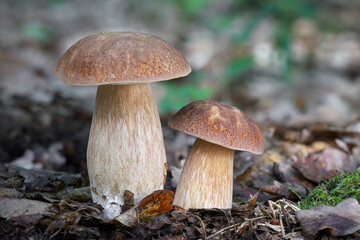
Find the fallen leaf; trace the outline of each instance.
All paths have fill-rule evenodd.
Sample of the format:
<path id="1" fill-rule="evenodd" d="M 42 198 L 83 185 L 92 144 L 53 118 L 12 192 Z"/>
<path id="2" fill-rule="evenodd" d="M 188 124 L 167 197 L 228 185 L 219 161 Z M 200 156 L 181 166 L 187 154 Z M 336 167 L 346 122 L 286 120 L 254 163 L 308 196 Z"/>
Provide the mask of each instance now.
<path id="1" fill-rule="evenodd" d="M 54 203 L 49 211 L 43 214 L 45 218 L 41 222 L 42 227 L 45 228 L 44 234 L 47 236 L 46 239 L 52 239 L 59 235 L 60 235 L 65 239 L 69 238 L 65 236 L 75 235 L 77 240 L 80 236 L 82 239 L 92 239 L 97 236 L 99 236 L 99 231 L 97 227 L 93 227 L 101 224 L 105 224 L 109 223 L 109 220 L 103 218 L 99 215 L 103 209 L 101 206 L 93 203 L 80 203 L 70 200 L 61 200 L 60 202 Z"/>
<path id="2" fill-rule="evenodd" d="M 172 223 L 172 222 L 169 218 L 169 217 L 164 214 L 159 215 L 155 216 L 154 216 L 151 221 L 149 221 L 146 225 L 146 227 L 152 230 L 158 230 L 164 226 L 165 225 L 171 225 Z"/>
<path id="3" fill-rule="evenodd" d="M 73 235 L 75 235 L 77 239 L 96 239 L 100 237 L 100 235 L 99 231 L 97 227 L 85 227 L 77 225 L 71 225 L 67 227 L 67 233 Z"/>
<path id="4" fill-rule="evenodd" d="M 154 192 L 146 197 L 138 204 L 118 216 L 114 219 L 124 225 L 130 227 L 136 227 L 138 220 L 137 214 L 140 220 L 144 222 L 148 222 L 155 216 L 160 215 L 163 213 L 171 211 L 174 208 L 171 204 L 173 200 L 174 196 L 173 192 L 169 190 L 159 190 Z"/>
<path id="5" fill-rule="evenodd" d="M 179 235 L 183 233 L 185 226 L 185 224 L 183 223 L 173 223 L 171 227 L 171 232 L 176 235 Z"/>
<path id="6" fill-rule="evenodd" d="M 35 214 L 33 215 L 24 215 L 17 217 L 12 217 L 11 220 L 16 222 L 16 223 L 20 225 L 28 228 L 33 227 L 41 220 L 44 216 L 40 214 Z"/>
<path id="7" fill-rule="evenodd" d="M 23 187 L 24 183 L 24 177 L 18 174 L 15 174 L 8 176 L 4 174 L 5 175 L 0 178 L 0 187 L 9 188 L 19 189 Z M 2 175 L 3 175 L 1 171 L 0 173 Z"/>
<path id="8" fill-rule="evenodd" d="M 173 200 L 174 196 L 174 193 L 170 190 L 159 190 L 154 192 L 145 198 L 141 201 L 138 207 L 140 220 L 146 222 L 150 221 L 153 217 L 169 211 L 173 210 L 173 206 L 171 204 Z"/>
<path id="9" fill-rule="evenodd" d="M 5 199 L 0 199 L 0 217 L 5 218 L 18 217 L 24 215 L 26 215 L 43 214 L 52 204 L 34 200 L 27 199 L 11 198 L 3 198 Z"/>
<path id="10" fill-rule="evenodd" d="M 254 187 L 272 195 L 280 197 L 284 197 L 288 199 L 292 193 L 289 189 L 279 182 L 275 180 L 274 180 L 272 185 L 267 184 L 261 181 L 255 180 L 253 182 Z"/>
<path id="11" fill-rule="evenodd" d="M 136 204 L 136 205 L 125 212 L 114 218 L 114 220 L 115 220 L 128 227 L 135 227 L 137 224 L 137 210 L 138 204 Z"/>
<path id="12" fill-rule="evenodd" d="M 85 202 L 87 202 L 91 200 L 91 194 L 90 187 L 88 186 L 86 187 L 82 187 L 70 189 L 63 190 L 58 192 L 56 196 L 60 199 L 68 199 L 76 201 Z"/>
<path id="13" fill-rule="evenodd" d="M 318 183 L 328 172 L 332 170 L 336 170 L 343 171 L 343 170 L 350 171 L 356 168 L 356 162 L 351 160 L 346 153 L 338 149 L 330 147 L 327 147 L 325 150 L 319 153 L 313 153 L 306 156 L 294 156 L 295 164 L 296 168 L 300 171 L 303 176 L 312 181 Z"/>
<path id="14" fill-rule="evenodd" d="M 259 192 L 257 192 L 254 196 L 253 194 L 249 200 L 249 203 L 247 207 L 247 209 L 251 211 L 254 210 L 254 209 L 256 205 L 257 199 L 259 195 Z"/>
<path id="15" fill-rule="evenodd" d="M 171 215 L 175 220 L 180 221 L 182 221 L 188 218 L 190 217 L 188 216 L 190 216 L 188 212 L 187 212 L 183 210 L 178 209 L 174 210 L 172 213 L 171 211 Z"/>
<path id="16" fill-rule="evenodd" d="M 294 155 L 298 155 L 307 156 L 312 153 L 315 153 L 323 151 L 325 148 L 329 146 L 326 142 L 320 141 L 316 141 L 309 145 L 308 145 L 296 143 L 285 142 L 284 145 L 285 154 L 290 157 L 291 157 Z"/>
<path id="17" fill-rule="evenodd" d="M 20 198 L 24 195 L 23 194 L 16 190 L 17 189 L 11 188 L 4 188 L 0 187 L 0 198 Z"/>
<path id="18" fill-rule="evenodd" d="M 73 212 L 65 212 L 60 215 L 53 221 L 51 223 L 46 229 L 45 232 L 46 235 L 53 235 L 50 237 L 52 237 L 56 236 L 59 232 L 69 226 L 77 225 L 79 222 L 81 218 L 81 214 L 79 212 L 75 211 Z"/>
<path id="19" fill-rule="evenodd" d="M 323 179 L 326 181 L 328 181 L 334 177 L 335 177 L 341 174 L 341 172 L 337 170 L 332 170 L 330 171 L 324 175 Z"/>
<path id="20" fill-rule="evenodd" d="M 69 187 L 75 188 L 84 186 L 88 186 L 88 183 L 81 174 L 68 173 L 64 172 L 45 170 L 30 170 L 15 166 L 9 166 L 9 169 L 6 175 L 19 175 L 22 177 L 18 180 L 22 181 L 26 191 L 29 192 L 57 192 L 65 189 Z M 5 187 L 10 187 L 6 185 L 2 185 L 0 180 L 0 186 Z"/>
<path id="21" fill-rule="evenodd" d="M 335 207 L 325 206 L 320 206 L 312 207 L 307 210 L 300 210 L 295 213 L 296 217 L 300 222 L 302 229 L 306 236 L 313 237 L 321 230 L 328 229 L 332 236 L 343 236 L 354 233 L 360 229 L 360 206 L 356 199 L 350 198 L 338 203 Z"/>

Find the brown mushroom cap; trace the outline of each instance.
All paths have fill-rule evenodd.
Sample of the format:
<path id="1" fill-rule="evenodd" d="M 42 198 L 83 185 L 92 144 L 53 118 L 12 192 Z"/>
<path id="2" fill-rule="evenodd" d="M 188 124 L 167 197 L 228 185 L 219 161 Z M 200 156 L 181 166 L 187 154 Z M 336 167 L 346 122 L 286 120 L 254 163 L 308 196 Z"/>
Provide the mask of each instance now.
<path id="1" fill-rule="evenodd" d="M 101 32 L 86 37 L 80 40 L 71 47 L 66 52 L 59 61 L 55 71 L 56 76 L 64 82 L 69 84 L 86 86 L 91 85 L 118 84 L 145 83 L 166 80 L 188 75 L 191 71 L 190 66 L 181 54 L 171 45 L 165 41 L 157 37 L 148 34 L 128 32 Z"/>
<path id="2" fill-rule="evenodd" d="M 169 126 L 175 129 L 188 134 L 212 143 L 220 145 L 230 149 L 246 151 L 258 154 L 263 153 L 263 138 L 260 130 L 254 121 L 237 108 L 214 101 L 210 100 L 202 100 L 190 103 L 177 112 L 172 118 L 169 123 Z"/>

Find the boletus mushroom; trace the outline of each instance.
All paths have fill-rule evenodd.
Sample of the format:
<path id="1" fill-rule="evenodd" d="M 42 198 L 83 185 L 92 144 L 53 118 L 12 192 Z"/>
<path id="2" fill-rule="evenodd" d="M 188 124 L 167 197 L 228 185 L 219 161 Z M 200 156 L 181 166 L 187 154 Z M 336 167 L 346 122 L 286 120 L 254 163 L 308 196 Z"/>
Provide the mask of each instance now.
<path id="1" fill-rule="evenodd" d="M 197 138 L 188 155 L 181 174 L 174 198 L 173 204 L 186 209 L 193 208 L 209 208 L 230 209 L 232 205 L 233 181 L 233 168 L 234 150 L 246 151 L 260 155 L 263 151 L 263 140 L 261 132 L 256 124 L 240 110 L 234 107 L 210 100 L 202 100 L 188 104 L 176 113 L 169 121 L 169 126 L 175 129 L 193 136 Z"/>
<path id="2" fill-rule="evenodd" d="M 164 144 L 159 116 L 149 83 L 159 81 L 163 81 L 188 75 L 191 71 L 190 66 L 181 54 L 171 45 L 162 39 L 148 34 L 128 32 L 101 32 L 83 38 L 66 51 L 59 61 L 55 71 L 56 76 L 64 82 L 70 84 L 84 86 L 97 85 L 98 87 L 87 151 L 87 165 L 93 201 L 102 205 L 104 209 L 104 215 L 109 218 L 113 218 L 120 213 L 121 207 L 124 203 L 123 195 L 125 190 L 131 191 L 134 195 L 134 202 L 138 202 L 152 192 L 163 188 L 167 170 Z"/>

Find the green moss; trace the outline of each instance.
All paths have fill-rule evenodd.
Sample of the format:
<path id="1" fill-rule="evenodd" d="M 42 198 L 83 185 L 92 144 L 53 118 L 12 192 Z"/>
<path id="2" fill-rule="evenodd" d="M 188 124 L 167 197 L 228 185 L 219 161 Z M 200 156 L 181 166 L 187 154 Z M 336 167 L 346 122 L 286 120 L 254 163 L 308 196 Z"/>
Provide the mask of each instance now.
<path id="1" fill-rule="evenodd" d="M 333 206 L 345 199 L 350 198 L 354 198 L 360 201 L 360 167 L 353 173 L 344 172 L 341 174 L 332 178 L 328 181 L 326 181 L 317 187 L 306 196 L 303 200 L 298 203 L 299 208 L 303 209 L 307 209 L 313 206 L 325 205 L 329 206 Z"/>

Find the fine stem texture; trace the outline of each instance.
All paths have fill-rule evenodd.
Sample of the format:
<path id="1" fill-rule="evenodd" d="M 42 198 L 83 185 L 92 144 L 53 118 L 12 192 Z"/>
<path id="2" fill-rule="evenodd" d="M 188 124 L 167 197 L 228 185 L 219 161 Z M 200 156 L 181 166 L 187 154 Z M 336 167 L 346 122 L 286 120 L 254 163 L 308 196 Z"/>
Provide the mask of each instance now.
<path id="1" fill-rule="evenodd" d="M 123 194 L 126 189 L 134 193 L 134 201 L 137 203 L 146 196 L 156 190 L 163 189 L 167 168 L 165 150 L 160 121 L 156 105 L 152 95 L 150 84 L 144 84 L 118 85 L 109 85 L 99 86 L 97 94 L 94 113 L 90 133 L 87 154 L 87 162 L 93 200 L 103 206 L 105 216 L 109 218 L 113 218 L 121 213 L 121 207 L 124 203 Z"/>
<path id="2" fill-rule="evenodd" d="M 233 175 L 233 168 L 234 150 L 229 149 L 218 145 L 207 142 L 198 138 L 195 142 L 187 158 L 180 177 L 173 204 L 186 209 L 193 208 L 213 208 L 228 209 L 232 207 Z"/>

